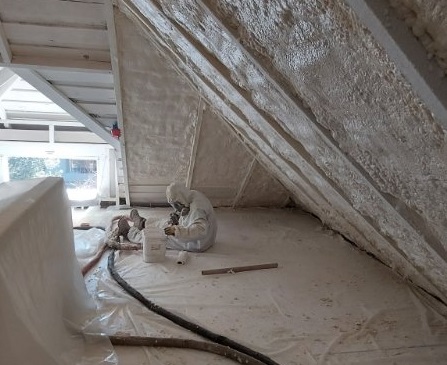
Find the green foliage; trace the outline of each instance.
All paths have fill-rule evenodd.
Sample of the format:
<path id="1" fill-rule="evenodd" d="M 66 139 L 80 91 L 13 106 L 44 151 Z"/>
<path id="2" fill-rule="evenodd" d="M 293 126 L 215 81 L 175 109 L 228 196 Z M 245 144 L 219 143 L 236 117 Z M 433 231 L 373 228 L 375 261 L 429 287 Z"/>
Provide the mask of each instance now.
<path id="1" fill-rule="evenodd" d="M 10 157 L 8 160 L 10 176 L 10 180 L 21 180 L 49 176 L 62 176 L 63 172 L 59 165 L 59 160 L 57 159 L 29 158 L 27 157 Z"/>

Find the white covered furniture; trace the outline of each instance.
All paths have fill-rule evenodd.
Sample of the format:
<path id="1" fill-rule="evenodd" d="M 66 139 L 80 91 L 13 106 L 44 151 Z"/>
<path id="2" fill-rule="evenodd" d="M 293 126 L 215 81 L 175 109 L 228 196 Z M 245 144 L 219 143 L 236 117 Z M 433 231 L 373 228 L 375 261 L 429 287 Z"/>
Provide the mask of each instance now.
<path id="1" fill-rule="evenodd" d="M 92 344 L 94 336 L 81 335 L 81 330 L 96 331 L 94 322 L 95 306 L 88 294 L 75 255 L 73 241 L 71 214 L 62 178 L 44 178 L 25 181 L 8 182 L 0 184 L 0 364 L 16 365 L 45 365 L 114 363 L 112 348 L 106 344 Z M 108 360 L 102 361 L 108 356 Z"/>

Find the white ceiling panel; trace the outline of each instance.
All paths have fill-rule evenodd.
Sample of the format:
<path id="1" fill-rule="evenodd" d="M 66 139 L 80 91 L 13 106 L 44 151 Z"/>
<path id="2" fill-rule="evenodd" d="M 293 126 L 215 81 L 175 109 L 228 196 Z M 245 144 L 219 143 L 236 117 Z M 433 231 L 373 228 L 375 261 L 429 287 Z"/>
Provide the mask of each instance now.
<path id="1" fill-rule="evenodd" d="M 42 69 L 37 72 L 47 80 L 54 84 L 75 85 L 97 85 L 100 87 L 113 87 L 114 83 L 113 79 L 113 75 L 110 70 L 110 72 L 87 72 L 69 71 L 57 69 Z"/>
<path id="2" fill-rule="evenodd" d="M 52 25 L 26 24 L 18 23 L 9 23 L 3 22 L 3 26 L 6 36 L 11 44 L 54 46 L 72 48 L 81 48 L 103 50 L 109 50 L 107 32 L 105 29 L 90 29 L 74 27 L 67 27 Z"/>
<path id="3" fill-rule="evenodd" d="M 103 5 L 101 0 L 90 1 L 84 0 L 82 2 L 78 1 L 44 0 L 33 1 L 25 0 L 0 0 L 0 11 L 3 22 L 19 22 L 49 24 L 56 23 L 62 25 L 77 25 L 82 24 L 88 26 L 101 26 L 105 27 L 106 23 Z"/>
<path id="4" fill-rule="evenodd" d="M 9 115 L 9 111 L 31 112 L 50 113 L 61 113 L 65 112 L 64 110 L 54 103 L 50 101 L 51 102 L 44 102 L 22 101 L 13 101 L 3 100 L 1 103 L 2 106 L 6 111 Z"/>
<path id="5" fill-rule="evenodd" d="M 116 106 L 115 104 L 87 103 L 78 103 L 79 106 L 85 110 L 90 114 L 101 116 L 116 116 L 117 112 Z"/>
<path id="6" fill-rule="evenodd" d="M 103 62 L 110 62 L 110 54 L 108 50 L 85 49 L 81 48 L 56 47 L 52 46 L 30 45 L 29 44 L 21 45 L 12 44 L 11 47 L 12 53 L 16 56 L 48 57 L 60 59 L 66 59 Z"/>
<path id="7" fill-rule="evenodd" d="M 96 87 L 74 86 L 60 85 L 56 85 L 56 88 L 63 92 L 67 96 L 71 99 L 82 102 L 83 101 L 95 102 L 104 103 L 115 103 L 115 92 L 113 88 L 100 88 Z"/>

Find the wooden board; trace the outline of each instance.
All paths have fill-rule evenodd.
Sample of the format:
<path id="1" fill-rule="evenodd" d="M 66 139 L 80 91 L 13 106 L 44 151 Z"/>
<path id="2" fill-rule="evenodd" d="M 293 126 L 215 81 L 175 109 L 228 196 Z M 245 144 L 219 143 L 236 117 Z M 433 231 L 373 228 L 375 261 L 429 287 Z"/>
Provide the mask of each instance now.
<path id="1" fill-rule="evenodd" d="M 16 23 L 9 23 L 3 22 L 5 33 L 11 45 L 15 44 L 28 45 L 55 46 L 74 48 L 84 48 L 100 50 L 109 50 L 107 34 L 106 29 L 93 29 L 70 27 L 43 25 Z"/>
<path id="2" fill-rule="evenodd" d="M 12 101 L 25 102 L 44 102 L 51 103 L 51 100 L 41 93 L 39 91 L 30 89 L 26 90 L 17 90 L 15 87 L 14 89 L 9 91 L 8 93 L 3 96 L 2 102 L 9 101 L 14 102 Z"/>
<path id="3" fill-rule="evenodd" d="M 1 0 L 1 17 L 4 22 L 22 22 L 48 24 L 56 23 L 62 25 L 83 24 L 87 26 L 105 26 L 106 24 L 103 1 L 99 0 L 89 1 L 87 0 L 79 1 L 41 0 Z"/>
<path id="4" fill-rule="evenodd" d="M 76 86 L 56 85 L 55 87 L 64 93 L 68 97 L 73 100 L 80 101 L 88 102 L 111 103 L 115 103 L 115 94 L 114 89 L 106 88 L 98 88 L 92 87 Z"/>
<path id="5" fill-rule="evenodd" d="M 88 49 L 47 46 L 25 45 L 16 45 L 12 44 L 10 48 L 14 56 L 48 57 L 62 59 L 68 59 L 90 61 L 110 62 L 110 54 L 108 50 L 96 50 Z"/>
<path id="6" fill-rule="evenodd" d="M 79 107 L 80 107 L 85 110 L 90 114 L 99 115 L 99 116 L 112 115 L 116 116 L 117 112 L 116 106 L 115 104 L 111 104 L 89 103 L 78 103 Z"/>
<path id="7" fill-rule="evenodd" d="M 38 71 L 39 74 L 43 76 L 46 80 L 50 81 L 54 85 L 60 85 L 58 84 L 67 85 L 96 85 L 100 87 L 113 87 L 114 83 L 113 78 L 111 71 L 107 73 L 101 72 L 83 72 L 67 71 L 50 69 L 42 70 L 44 69 Z"/>
<path id="8" fill-rule="evenodd" d="M 24 102 L 16 101 L 8 101 L 6 100 L 1 102 L 4 109 L 8 112 L 9 117 L 9 110 L 25 112 L 35 112 L 54 113 L 54 112 L 58 113 L 65 112 L 64 110 L 57 105 L 51 102 L 38 102 L 22 101 Z"/>

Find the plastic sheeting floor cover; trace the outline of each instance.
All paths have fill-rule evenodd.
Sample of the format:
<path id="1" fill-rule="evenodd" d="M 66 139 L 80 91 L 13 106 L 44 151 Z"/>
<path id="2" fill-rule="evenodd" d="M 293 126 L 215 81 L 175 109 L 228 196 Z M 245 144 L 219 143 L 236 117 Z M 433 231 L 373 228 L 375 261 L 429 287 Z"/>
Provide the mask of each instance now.
<path id="1" fill-rule="evenodd" d="M 308 215 L 295 211 L 258 209 L 242 210 L 218 209 L 217 214 L 219 226 L 217 243 L 205 253 L 190 253 L 186 265 L 176 265 L 177 251 L 168 251 L 164 263 L 149 264 L 142 261 L 142 252 L 121 252 L 116 255 L 116 268 L 123 278 L 152 301 L 211 330 L 228 337 L 267 355 L 282 365 L 311 364 L 337 364 L 406 365 L 447 364 L 447 321 L 421 293 L 404 282 L 384 266 L 356 249 L 331 231 L 324 230 L 320 222 Z M 109 334 L 122 334 L 192 338 L 198 337 L 147 310 L 122 290 L 108 275 L 105 258 L 86 278 L 88 286 L 99 307 L 99 317 Z M 190 350 L 131 348 L 116 348 L 120 364 L 231 364 L 230 360 Z M 274 269 L 208 276 L 201 276 L 201 270 L 244 265 L 277 262 L 279 267 Z M 93 225 L 105 225 L 113 215 L 129 212 L 92 209 L 74 212 L 75 223 L 88 222 Z M 141 209 L 140 214 L 148 219 L 147 225 L 160 227 L 169 210 L 161 209 Z M 85 257 L 86 249 L 84 245 L 81 250 Z"/>

